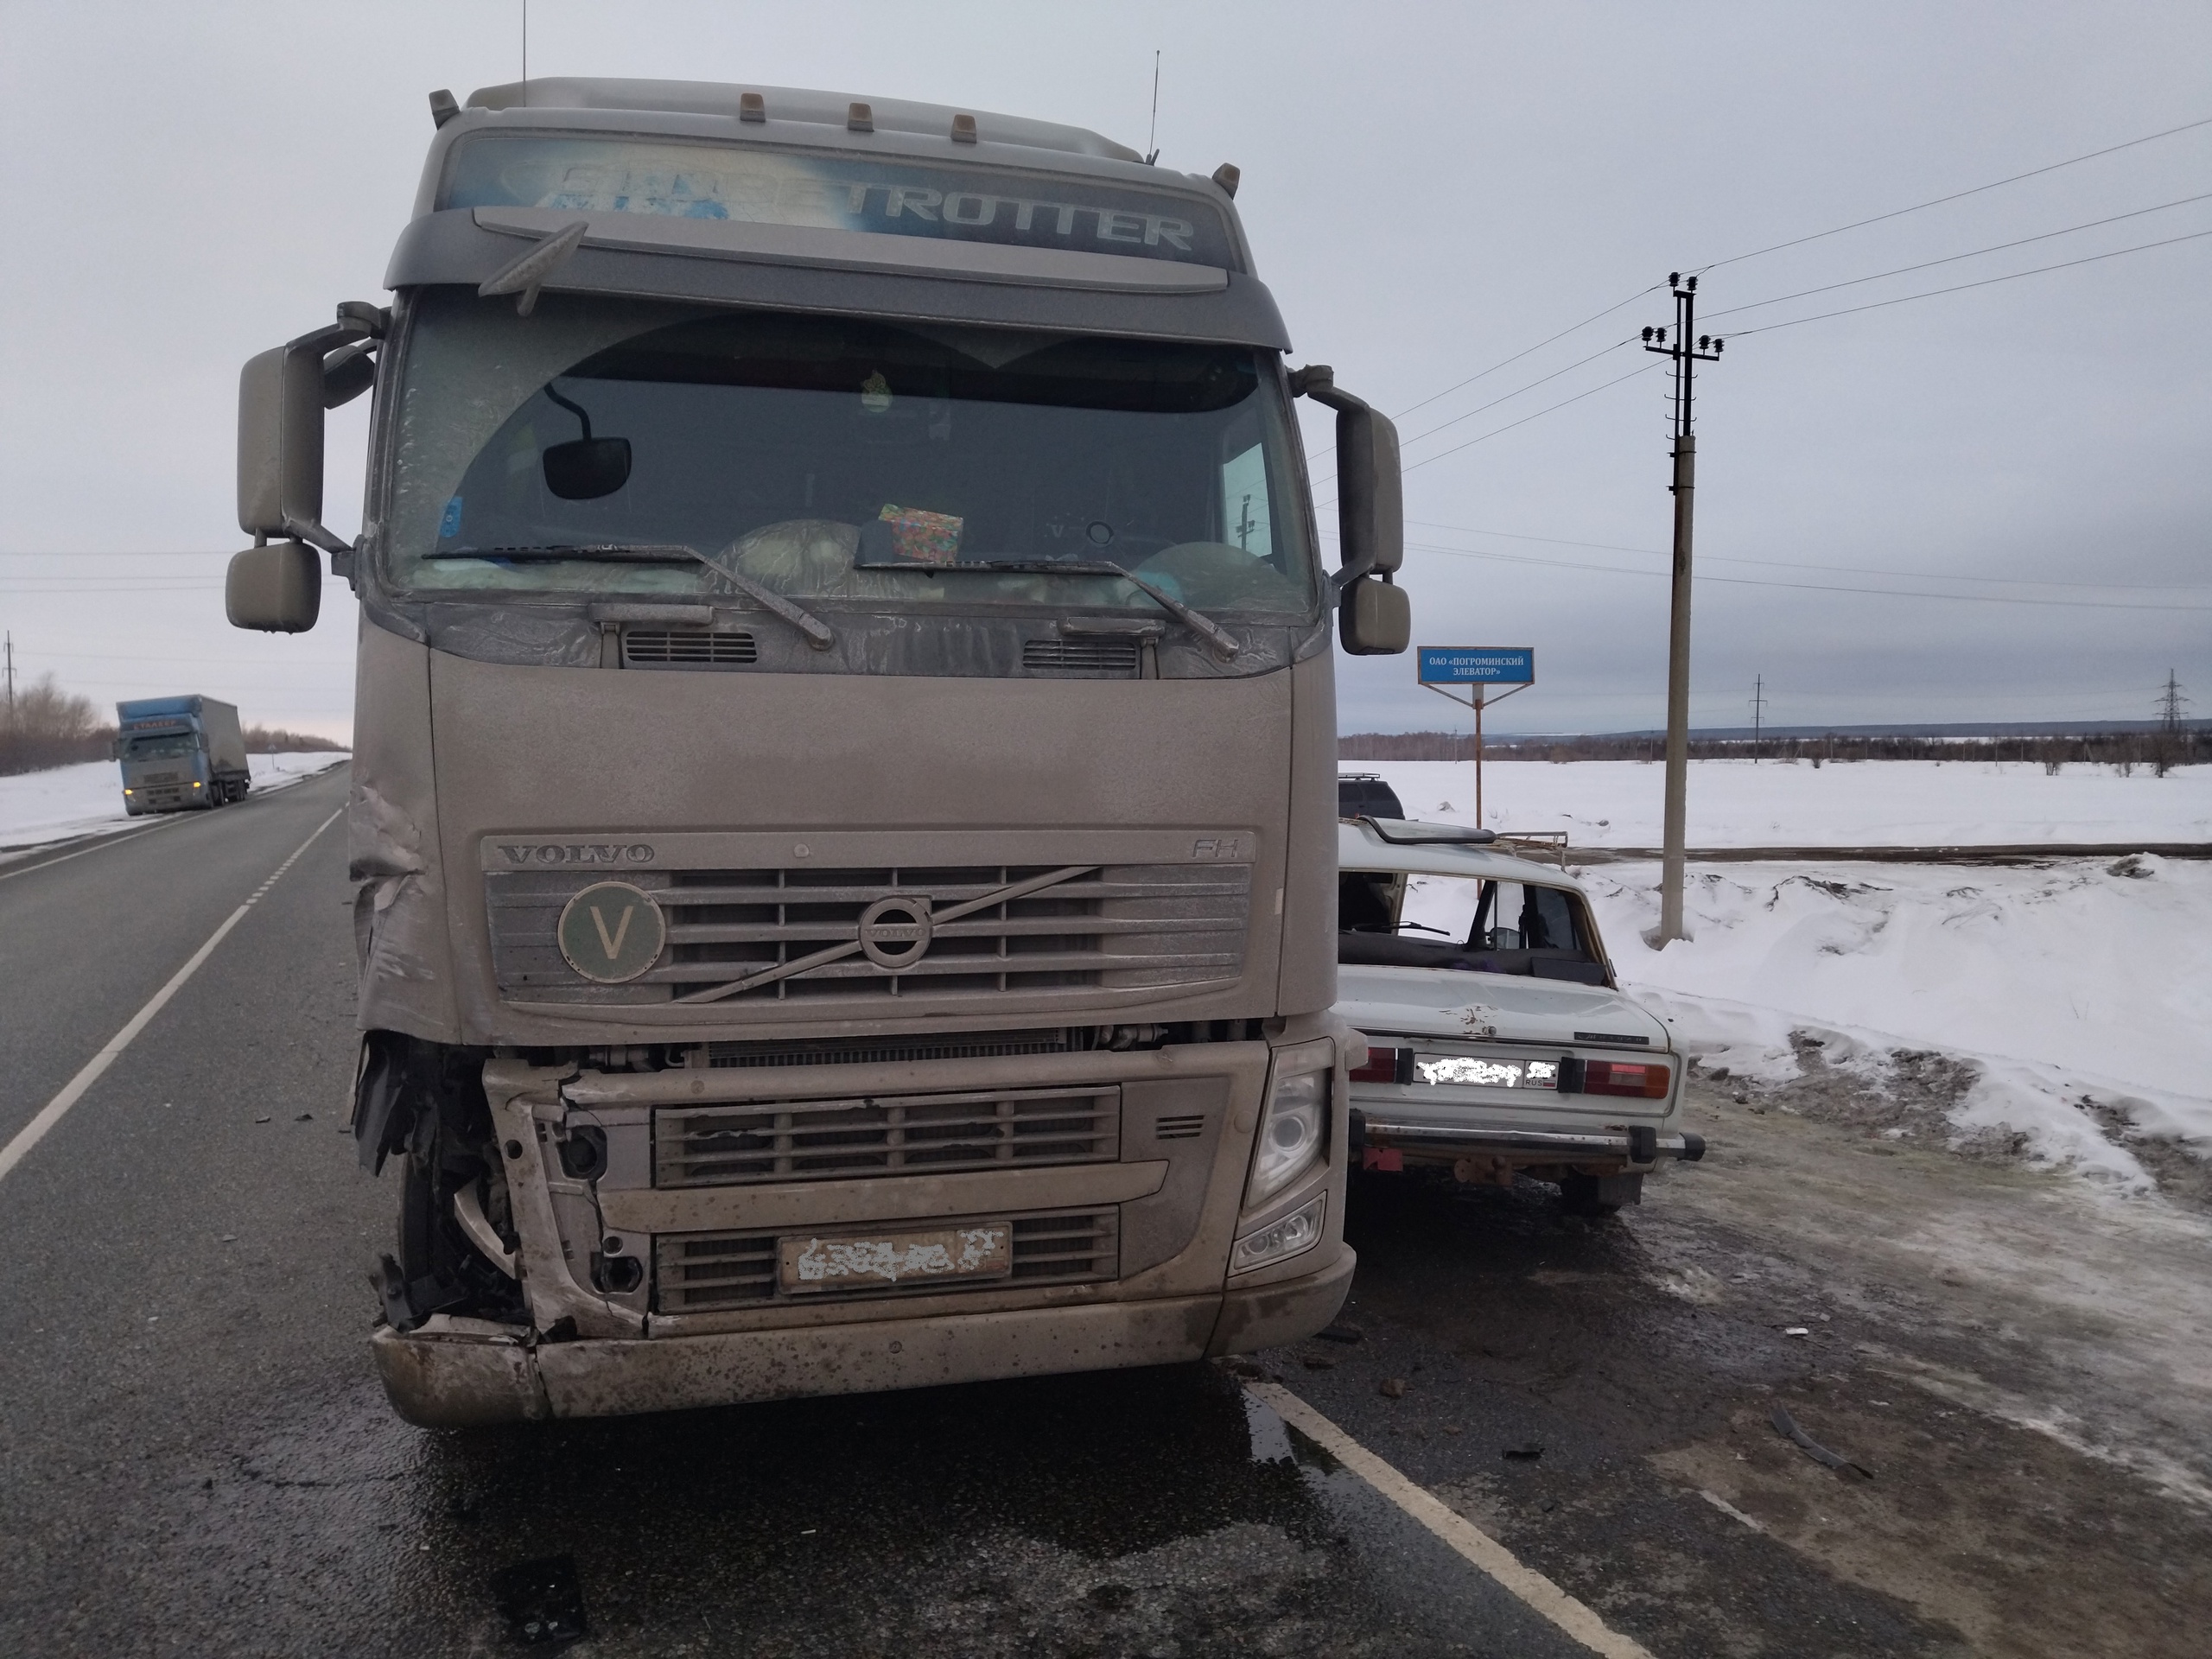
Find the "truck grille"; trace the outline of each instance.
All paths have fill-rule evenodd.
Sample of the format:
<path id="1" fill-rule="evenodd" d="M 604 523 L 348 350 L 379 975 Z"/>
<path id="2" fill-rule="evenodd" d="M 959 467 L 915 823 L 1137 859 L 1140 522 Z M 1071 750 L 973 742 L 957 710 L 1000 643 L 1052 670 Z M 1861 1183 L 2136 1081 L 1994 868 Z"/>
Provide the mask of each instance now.
<path id="1" fill-rule="evenodd" d="M 1035 1031 L 1014 1031 L 938 1037 L 878 1037 L 785 1041 L 715 1041 L 701 1046 L 704 1065 L 719 1069 L 905 1063 L 1069 1052 L 1074 1048 L 1067 1028 Z"/>
<path id="2" fill-rule="evenodd" d="M 1105 865 L 1027 895 L 933 926 L 933 938 L 917 962 L 894 974 L 855 950 L 842 957 L 718 1000 L 716 1007 L 800 1001 L 881 1010 L 886 1003 L 954 1004 L 1012 992 L 1166 989 L 1236 980 L 1242 974 L 1250 891 L 1250 867 L 1230 863 Z M 623 872 L 623 878 L 651 892 L 666 916 L 669 946 L 642 976 L 620 985 L 594 985 L 574 973 L 561 955 L 556 932 L 563 905 L 594 877 L 564 871 L 497 870 L 485 876 L 494 968 L 502 995 L 522 1001 L 626 1004 L 661 1001 L 724 985 L 834 946 L 855 944 L 861 914 L 879 900 L 925 896 L 934 913 L 1052 872 L 1054 866 Z"/>
<path id="3" fill-rule="evenodd" d="M 668 1109 L 656 1112 L 655 1184 L 664 1188 L 1111 1161 L 1119 1156 L 1119 1090 L 1112 1085 Z"/>
<path id="4" fill-rule="evenodd" d="M 923 1282 L 806 1294 L 806 1302 L 882 1298 L 1114 1279 L 1118 1274 L 1118 1211 L 1111 1208 L 1088 1213 L 1052 1212 L 1012 1217 L 1012 1272 L 1010 1280 Z M 772 1233 L 693 1233 L 663 1235 L 655 1240 L 655 1310 L 664 1313 L 699 1313 L 784 1300 L 778 1283 L 778 1235 Z"/>

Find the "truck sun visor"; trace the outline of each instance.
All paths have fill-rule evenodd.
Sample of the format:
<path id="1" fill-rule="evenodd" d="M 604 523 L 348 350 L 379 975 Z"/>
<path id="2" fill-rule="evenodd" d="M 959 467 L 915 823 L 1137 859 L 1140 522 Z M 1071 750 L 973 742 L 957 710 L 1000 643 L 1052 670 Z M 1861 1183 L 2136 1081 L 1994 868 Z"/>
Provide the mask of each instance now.
<path id="1" fill-rule="evenodd" d="M 448 160 L 437 204 L 440 208 L 524 207 L 728 220 L 1118 255 L 1234 270 L 1240 264 L 1220 213 L 1201 199 L 1103 181 L 1035 175 L 999 168 L 926 164 L 900 158 L 771 152 L 737 146 L 680 141 L 483 134 L 457 143 Z"/>

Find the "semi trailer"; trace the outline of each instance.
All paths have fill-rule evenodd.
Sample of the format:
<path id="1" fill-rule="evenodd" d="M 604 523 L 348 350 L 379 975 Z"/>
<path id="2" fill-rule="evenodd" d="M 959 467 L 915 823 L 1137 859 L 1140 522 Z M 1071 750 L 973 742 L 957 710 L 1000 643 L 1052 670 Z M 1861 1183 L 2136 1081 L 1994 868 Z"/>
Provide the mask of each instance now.
<path id="1" fill-rule="evenodd" d="M 130 816 L 181 810 L 207 810 L 245 798 L 251 782 L 245 741 L 235 706 L 198 695 L 118 702 L 115 752 L 119 763 L 126 811 Z"/>

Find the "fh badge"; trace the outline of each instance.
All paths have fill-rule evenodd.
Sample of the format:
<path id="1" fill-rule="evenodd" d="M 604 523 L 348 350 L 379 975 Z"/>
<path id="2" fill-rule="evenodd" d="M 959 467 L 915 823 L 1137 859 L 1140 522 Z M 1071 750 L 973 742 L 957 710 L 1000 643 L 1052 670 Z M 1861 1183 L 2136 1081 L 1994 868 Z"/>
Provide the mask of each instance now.
<path id="1" fill-rule="evenodd" d="M 586 979 L 609 984 L 626 982 L 643 976 L 658 959 L 667 941 L 665 919 L 657 903 L 643 890 L 624 882 L 600 882 L 586 887 L 572 897 L 562 912 L 557 928 L 558 943 L 568 964 Z"/>

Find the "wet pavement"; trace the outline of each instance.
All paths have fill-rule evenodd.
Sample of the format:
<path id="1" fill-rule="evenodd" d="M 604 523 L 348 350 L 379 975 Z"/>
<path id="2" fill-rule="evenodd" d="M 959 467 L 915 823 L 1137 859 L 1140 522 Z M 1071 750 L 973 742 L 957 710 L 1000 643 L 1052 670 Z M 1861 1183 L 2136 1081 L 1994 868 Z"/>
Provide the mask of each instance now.
<path id="1" fill-rule="evenodd" d="M 0 1653 L 37 1655 L 521 1653 L 581 1618 L 575 1655 L 1582 1655 L 1586 1650 L 1245 1391 L 1239 1376 L 1280 1382 L 1656 1655 L 1928 1655 L 2034 1651 L 1881 1562 L 1856 1560 L 1815 1523 L 1921 1491 L 1881 1453 L 1873 1485 L 1849 1486 L 1746 1416 L 1782 1400 L 1815 1433 L 1863 1442 L 1867 1404 L 1837 1392 L 1871 1334 L 1899 1343 L 1866 1298 L 1828 1297 L 1816 1338 L 1781 1334 L 1807 1298 L 1777 1244 L 1700 1207 L 1729 1158 L 1655 1184 L 1651 1205 L 1613 1224 L 1570 1221 L 1538 1187 L 1455 1192 L 1363 1185 L 1351 1221 L 1362 1261 L 1344 1342 L 1311 1342 L 1244 1362 L 456 1434 L 414 1430 L 391 1417 L 367 1363 L 367 1265 L 389 1234 L 394 1190 L 359 1171 L 341 1125 L 352 1054 L 352 953 L 341 841 L 326 834 L 0 1190 Z M 183 955 L 338 803 L 334 779 L 0 886 L 0 949 L 75 976 L 67 1019 L 29 981 L 0 982 L 0 1027 L 29 1054 L 19 1014 L 50 1020 L 47 1053 L 0 1085 L 0 1138 L 23 1122 Z M 2201 1578 L 2156 1573 L 2165 1554 L 2206 1540 L 2139 1484 L 2069 1465 L 2074 1548 L 2094 1511 L 2108 1534 L 2095 1570 L 2177 1631 L 2204 1608 Z M 2006 1471 L 2058 1449 L 1923 1392 L 1911 1395 L 1923 1458 Z M 139 918 L 175 914 L 138 952 L 117 948 Z M 168 891 L 182 851 L 202 874 L 188 906 Z"/>

